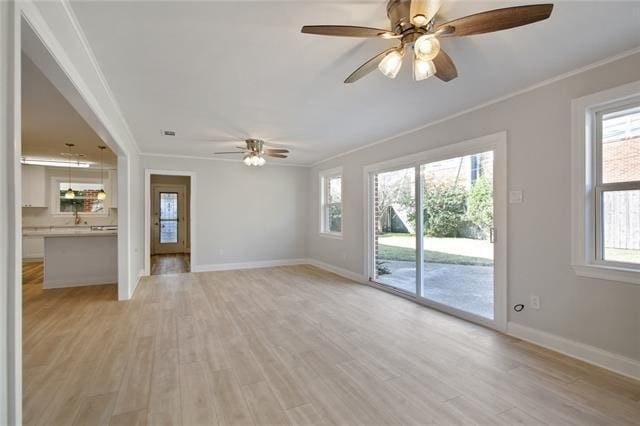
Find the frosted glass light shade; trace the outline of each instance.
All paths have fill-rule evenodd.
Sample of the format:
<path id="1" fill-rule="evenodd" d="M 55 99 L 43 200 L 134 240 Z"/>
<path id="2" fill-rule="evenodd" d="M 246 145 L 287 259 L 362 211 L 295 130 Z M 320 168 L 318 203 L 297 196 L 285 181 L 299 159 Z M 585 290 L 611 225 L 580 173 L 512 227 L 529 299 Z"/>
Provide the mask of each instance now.
<path id="1" fill-rule="evenodd" d="M 97 195 L 97 199 L 100 200 L 104 200 L 107 198 L 107 194 L 106 193 L 102 188 L 99 193 Z"/>
<path id="2" fill-rule="evenodd" d="M 414 63 L 414 78 L 416 81 L 420 81 L 430 77 L 435 74 L 436 70 L 435 64 L 429 60 L 424 60 L 416 56 Z"/>
<path id="3" fill-rule="evenodd" d="M 265 158 L 263 157 L 259 157 L 257 166 L 263 166 L 266 162 Z"/>
<path id="4" fill-rule="evenodd" d="M 415 55 L 420 58 L 424 60 L 432 60 L 437 56 L 440 51 L 440 44 L 439 40 L 435 37 L 431 35 L 423 35 L 415 41 L 414 47 Z"/>
<path id="5" fill-rule="evenodd" d="M 253 158 L 249 155 L 246 155 L 243 160 L 244 164 L 248 166 L 251 166 L 251 158 Z"/>
<path id="6" fill-rule="evenodd" d="M 399 48 L 388 53 L 383 59 L 378 66 L 379 70 L 386 76 L 392 79 L 396 77 L 402 65 L 403 53 Z"/>
<path id="7" fill-rule="evenodd" d="M 75 193 L 70 187 L 65 193 L 65 199 L 74 199 L 75 197 Z"/>

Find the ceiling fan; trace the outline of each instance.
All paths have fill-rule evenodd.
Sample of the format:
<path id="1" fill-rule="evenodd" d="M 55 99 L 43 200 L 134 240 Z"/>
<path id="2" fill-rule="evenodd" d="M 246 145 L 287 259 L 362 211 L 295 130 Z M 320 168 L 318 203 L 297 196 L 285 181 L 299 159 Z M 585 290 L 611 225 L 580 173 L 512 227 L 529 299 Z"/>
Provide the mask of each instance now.
<path id="1" fill-rule="evenodd" d="M 243 161 L 247 166 L 263 166 L 266 162 L 264 156 L 279 158 L 287 158 L 290 151 L 288 149 L 266 148 L 264 145 L 264 141 L 259 139 L 245 139 L 246 147 L 238 146 L 241 151 L 219 152 L 215 152 L 214 155 L 239 154 L 244 154 Z"/>
<path id="2" fill-rule="evenodd" d="M 355 26 L 333 25 L 324 25 L 302 26 L 302 33 L 333 36 L 352 37 L 367 37 L 400 40 L 400 46 L 387 49 L 366 62 L 346 78 L 345 83 L 352 83 L 362 78 L 377 68 L 389 78 L 395 78 L 400 70 L 405 50 L 413 47 L 413 76 L 416 81 L 423 80 L 433 75 L 446 82 L 457 77 L 457 70 L 452 60 L 440 47 L 439 37 L 465 36 L 493 32 L 529 24 L 549 18 L 554 4 L 542 4 L 510 7 L 487 11 L 437 24 L 437 15 L 443 0 L 389 0 L 387 4 L 387 15 L 391 23 L 391 30 Z"/>

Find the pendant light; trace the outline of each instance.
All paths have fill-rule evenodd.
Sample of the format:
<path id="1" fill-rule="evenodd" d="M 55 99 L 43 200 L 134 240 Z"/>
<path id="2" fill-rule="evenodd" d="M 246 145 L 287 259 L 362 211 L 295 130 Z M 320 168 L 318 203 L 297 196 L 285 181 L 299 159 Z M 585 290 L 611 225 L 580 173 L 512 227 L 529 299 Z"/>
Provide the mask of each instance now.
<path id="1" fill-rule="evenodd" d="M 69 166 L 68 169 L 68 182 L 69 186 L 67 191 L 65 193 L 65 199 L 74 199 L 75 197 L 75 192 L 72 190 L 71 185 L 71 166 Z M 72 149 L 75 145 L 71 143 L 67 143 L 65 145 L 67 146 L 69 153 L 70 158 L 72 155 Z"/>
<path id="2" fill-rule="evenodd" d="M 105 200 L 107 196 L 107 194 L 104 190 L 103 175 L 103 153 L 106 148 L 106 146 L 98 146 L 98 149 L 100 149 L 100 170 L 101 184 L 101 188 L 97 195 L 97 199 L 100 200 Z"/>

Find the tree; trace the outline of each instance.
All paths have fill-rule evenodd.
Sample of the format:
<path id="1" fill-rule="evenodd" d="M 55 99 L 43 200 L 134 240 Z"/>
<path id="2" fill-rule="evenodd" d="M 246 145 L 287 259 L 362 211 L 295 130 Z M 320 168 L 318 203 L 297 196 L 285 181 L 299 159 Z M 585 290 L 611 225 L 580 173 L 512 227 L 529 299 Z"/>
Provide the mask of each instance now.
<path id="1" fill-rule="evenodd" d="M 483 231 L 487 231 L 493 224 L 493 186 L 491 181 L 485 176 L 480 176 L 473 185 L 468 193 L 467 208 L 465 219 L 471 222 Z"/>
<path id="2" fill-rule="evenodd" d="M 426 189 L 427 194 L 424 200 L 424 231 L 426 235 L 436 237 L 455 237 L 457 234 L 457 229 L 465 214 L 466 194 L 463 189 L 450 183 L 439 182 L 429 185 Z"/>

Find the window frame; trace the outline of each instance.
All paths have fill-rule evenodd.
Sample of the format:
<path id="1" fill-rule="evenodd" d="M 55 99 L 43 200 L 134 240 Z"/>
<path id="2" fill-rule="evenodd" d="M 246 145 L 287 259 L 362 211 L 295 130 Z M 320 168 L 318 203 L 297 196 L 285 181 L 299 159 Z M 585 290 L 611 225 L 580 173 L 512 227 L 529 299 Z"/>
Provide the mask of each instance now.
<path id="1" fill-rule="evenodd" d="M 60 211 L 60 201 L 59 192 L 60 184 L 68 184 L 69 180 L 66 178 L 59 176 L 53 176 L 51 179 L 50 194 L 51 192 L 50 203 L 50 211 L 53 216 L 66 217 L 74 216 L 74 212 L 64 212 Z M 90 212 L 78 212 L 78 216 L 103 217 L 109 217 L 109 207 L 104 199 L 104 207 L 102 213 Z M 82 177 L 80 178 L 72 179 L 72 183 L 101 183 L 101 178 L 88 178 Z M 107 185 L 104 180 L 102 183 L 104 191 L 107 191 Z"/>
<path id="2" fill-rule="evenodd" d="M 638 81 L 572 100 L 572 267 L 576 275 L 635 284 L 640 284 L 640 265 L 636 264 L 604 260 L 603 254 L 603 237 L 602 208 L 603 194 L 612 191 L 640 189 L 640 181 L 608 183 L 602 184 L 602 128 L 601 117 L 605 114 L 628 108 L 640 104 L 640 81 Z"/>
<path id="3" fill-rule="evenodd" d="M 320 195 L 320 215 L 319 226 L 320 224 L 319 234 L 325 237 L 337 239 L 342 239 L 344 228 L 344 180 L 342 167 L 339 167 L 322 171 L 319 173 Z M 340 224 L 340 231 L 338 232 L 329 230 L 328 209 L 330 205 L 339 203 L 328 203 L 328 182 L 336 177 L 340 177 L 340 207 L 341 211 Z"/>

